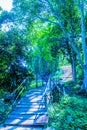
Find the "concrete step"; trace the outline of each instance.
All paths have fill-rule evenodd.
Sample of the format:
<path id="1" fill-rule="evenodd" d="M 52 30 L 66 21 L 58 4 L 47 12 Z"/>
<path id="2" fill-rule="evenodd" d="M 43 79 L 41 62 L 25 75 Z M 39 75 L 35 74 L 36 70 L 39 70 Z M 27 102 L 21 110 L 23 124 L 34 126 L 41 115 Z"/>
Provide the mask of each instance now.
<path id="1" fill-rule="evenodd" d="M 44 105 L 46 103 L 42 101 L 34 102 L 24 101 L 20 101 L 19 100 L 18 105 L 23 105 L 21 104 L 26 105 Z"/>
<path id="2" fill-rule="evenodd" d="M 15 115 L 20 114 L 36 114 L 34 115 L 39 114 L 47 114 L 47 112 L 46 111 L 42 112 L 44 111 L 27 111 L 21 112 L 23 111 L 19 112 L 21 111 L 12 111 L 11 114 L 17 114 Z"/>
<path id="3" fill-rule="evenodd" d="M 15 107 L 17 108 L 45 108 L 45 105 L 44 104 L 38 105 L 40 104 L 33 105 L 35 104 L 30 105 L 24 104 L 26 105 L 20 104 Z"/>
<path id="4" fill-rule="evenodd" d="M 11 118 L 5 121 L 7 122 L 4 123 L 5 127 L 7 125 L 12 125 L 16 126 L 14 125 L 19 126 L 35 126 L 40 125 L 41 126 L 45 125 L 48 121 L 48 117 L 41 117 L 41 116 L 35 119 L 36 120 L 32 119 L 20 119 L 14 118 L 16 119 L 12 118 Z"/>
<path id="5" fill-rule="evenodd" d="M 44 118 L 49 116 L 45 114 L 39 114 L 41 115 L 37 114 L 36 115 L 34 114 L 22 114 L 16 115 L 18 114 L 14 115 L 12 115 L 12 114 L 8 116 L 8 119 L 12 118 L 13 119 L 30 119 L 31 120 L 37 118 L 41 118 L 39 117 Z"/>
<path id="6" fill-rule="evenodd" d="M 42 111 L 43 112 L 47 110 L 44 108 L 31 108 L 33 107 L 29 108 L 28 107 L 26 108 L 23 107 L 23 108 L 18 107 L 14 109 L 13 112 L 15 111 L 16 112 L 38 112 L 36 111 L 41 112 Z"/>

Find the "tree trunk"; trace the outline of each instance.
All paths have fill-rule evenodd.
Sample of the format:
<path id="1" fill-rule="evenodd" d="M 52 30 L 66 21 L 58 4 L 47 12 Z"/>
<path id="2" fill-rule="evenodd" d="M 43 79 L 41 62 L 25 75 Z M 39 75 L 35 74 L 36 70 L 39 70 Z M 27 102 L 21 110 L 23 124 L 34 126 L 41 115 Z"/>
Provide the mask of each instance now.
<path id="1" fill-rule="evenodd" d="M 72 74 L 74 82 L 75 84 L 77 82 L 76 69 L 76 55 L 73 49 L 70 47 L 68 39 L 66 43 L 67 44 L 67 48 L 69 57 L 69 60 L 71 64 L 72 70 Z"/>
<path id="2" fill-rule="evenodd" d="M 84 79 L 83 84 L 81 88 L 82 89 L 86 91 L 87 94 L 87 50 L 86 39 L 85 28 L 85 24 L 84 11 L 84 0 L 81 0 L 81 18 L 82 28 L 81 26 L 82 32 L 82 46 L 84 57 Z"/>
<path id="3" fill-rule="evenodd" d="M 38 87 L 38 74 L 36 74 L 36 87 Z"/>
<path id="4" fill-rule="evenodd" d="M 76 69 L 76 55 L 72 49 L 72 74 L 75 85 L 77 82 Z"/>

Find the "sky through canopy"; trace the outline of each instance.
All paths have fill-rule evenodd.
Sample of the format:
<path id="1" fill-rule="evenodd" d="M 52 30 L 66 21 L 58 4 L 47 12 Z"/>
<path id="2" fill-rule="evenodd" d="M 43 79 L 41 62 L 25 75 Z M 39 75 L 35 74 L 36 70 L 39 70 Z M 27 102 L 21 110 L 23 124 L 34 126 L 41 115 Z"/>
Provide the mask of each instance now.
<path id="1" fill-rule="evenodd" d="M 12 8 L 12 1 L 14 0 L 0 0 L 0 5 L 4 11 L 5 10 L 10 11 Z"/>

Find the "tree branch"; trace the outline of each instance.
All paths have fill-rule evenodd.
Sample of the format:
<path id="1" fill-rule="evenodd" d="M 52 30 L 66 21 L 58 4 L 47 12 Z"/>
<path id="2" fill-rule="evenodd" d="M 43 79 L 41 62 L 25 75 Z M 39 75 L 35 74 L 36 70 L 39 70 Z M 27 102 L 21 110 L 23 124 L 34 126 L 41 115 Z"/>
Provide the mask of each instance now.
<path id="1" fill-rule="evenodd" d="M 65 36 L 70 42 L 70 44 L 72 48 L 77 55 L 79 61 L 83 69 L 83 61 L 82 61 L 80 53 L 78 49 L 73 42 L 71 36 L 70 35 L 66 30 L 61 21 L 61 19 L 59 15 L 57 16 L 55 11 L 52 6 L 49 0 L 45 0 L 48 4 L 52 12 L 53 15 L 55 15 L 53 16 L 57 18 L 57 22 L 53 21 L 52 21 L 47 18 L 37 17 L 40 19 L 44 21 L 51 22 L 49 23 L 55 24 L 59 26 L 63 32 Z"/>

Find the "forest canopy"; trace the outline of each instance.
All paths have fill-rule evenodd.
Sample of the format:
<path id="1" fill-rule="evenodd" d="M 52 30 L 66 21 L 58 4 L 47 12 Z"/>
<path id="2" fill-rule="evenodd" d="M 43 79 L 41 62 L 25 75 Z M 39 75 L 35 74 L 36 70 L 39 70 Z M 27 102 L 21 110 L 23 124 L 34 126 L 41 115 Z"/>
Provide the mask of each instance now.
<path id="1" fill-rule="evenodd" d="M 13 0 L 13 7 L 11 11 L 9 12 L 5 11 L 1 9 L 0 18 L 0 24 L 1 28 L 0 33 L 0 49 L 1 53 L 0 57 L 1 63 L 0 61 L 0 66 L 1 74 L 0 72 L 1 86 L 3 87 L 8 86 L 8 90 L 11 86 L 16 86 L 16 84 L 21 82 L 25 77 L 29 75 L 29 73 L 35 77 L 43 78 L 46 74 L 48 76 L 57 71 L 58 67 L 62 65 L 62 60 L 65 66 L 65 64 L 70 64 L 72 68 L 72 73 L 74 82 L 76 83 L 78 79 L 79 78 L 83 79 L 83 84 L 81 88 L 82 89 L 87 90 L 87 59 L 86 34 L 86 26 L 87 28 L 86 21 L 87 20 L 86 11 L 87 11 L 86 6 L 87 2 L 83 0 L 61 0 L 63 1 L 57 0 L 59 1 L 53 0 L 36 0 L 32 2 L 32 0 L 24 0 L 26 1 L 21 0 L 17 1 L 18 0 Z M 4 29 L 2 28 L 4 25 Z"/>

